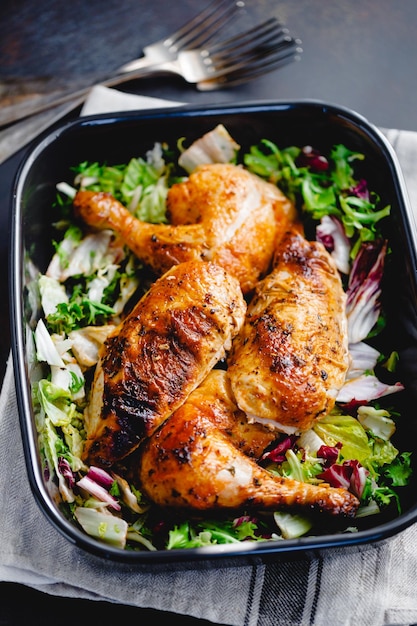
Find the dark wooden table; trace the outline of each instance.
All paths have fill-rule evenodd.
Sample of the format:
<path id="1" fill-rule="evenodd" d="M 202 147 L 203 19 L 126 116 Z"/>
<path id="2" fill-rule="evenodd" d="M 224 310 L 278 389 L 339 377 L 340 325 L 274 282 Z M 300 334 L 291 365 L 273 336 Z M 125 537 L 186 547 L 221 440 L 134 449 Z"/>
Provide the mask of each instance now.
<path id="1" fill-rule="evenodd" d="M 244 27 L 273 14 L 284 21 L 293 33 L 302 38 L 304 51 L 301 61 L 233 90 L 201 93 L 178 78 L 159 77 L 129 84 L 126 89 L 146 95 L 199 104 L 263 100 L 317 99 L 352 108 L 377 125 L 417 131 L 417 82 L 415 78 L 417 5 L 415 0 L 297 0 L 247 0 L 246 13 L 233 28 Z M 143 46 L 159 39 L 179 26 L 202 8 L 203 3 L 190 0 L 123 0 L 106 0 L 71 0 L 4 0 L 0 5 L 0 106 L 6 104 L 11 93 L 26 91 L 25 97 L 36 89 L 45 90 L 66 80 L 109 72 L 140 53 Z M 161 624 L 204 625 L 203 621 L 135 608 L 54 598 L 15 584 L 3 583 L 1 587 L 0 626 L 42 625 L 91 624 L 91 616 L 102 625 L 140 620 L 145 624 L 157 621 Z M 0 165 L 0 328 L 0 376 L 2 376 L 9 348 L 9 314 L 7 269 L 9 202 L 13 178 L 21 158 L 21 152 Z"/>

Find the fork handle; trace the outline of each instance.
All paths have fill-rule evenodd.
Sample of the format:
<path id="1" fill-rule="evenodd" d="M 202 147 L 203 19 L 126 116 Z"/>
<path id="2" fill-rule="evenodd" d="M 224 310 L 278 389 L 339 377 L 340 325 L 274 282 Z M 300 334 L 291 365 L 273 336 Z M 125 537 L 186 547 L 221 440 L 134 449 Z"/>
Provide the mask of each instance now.
<path id="1" fill-rule="evenodd" d="M 134 62 L 136 68 L 129 70 L 125 69 L 129 64 L 118 69 L 119 73 L 114 76 L 106 78 L 100 81 L 75 90 L 70 88 L 41 96 L 34 101 L 24 101 L 4 107 L 0 111 L 0 126 L 2 126 L 13 123 L 30 116 L 50 109 L 62 104 L 68 103 L 68 112 L 81 105 L 93 86 L 100 85 L 111 87 L 133 80 L 160 73 L 175 72 L 174 64 L 170 62 L 158 63 L 151 62 L 145 57 Z"/>

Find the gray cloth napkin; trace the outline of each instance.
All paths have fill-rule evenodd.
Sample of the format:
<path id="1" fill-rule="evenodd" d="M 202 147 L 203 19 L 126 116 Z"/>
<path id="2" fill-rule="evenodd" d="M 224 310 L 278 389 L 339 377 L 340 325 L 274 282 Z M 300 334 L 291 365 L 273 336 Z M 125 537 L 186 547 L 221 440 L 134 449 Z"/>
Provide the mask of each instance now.
<path id="1" fill-rule="evenodd" d="M 39 509 L 31 493 L 27 479 L 19 426 L 12 363 L 9 358 L 0 401 L 0 580 L 20 583 L 53 595 L 107 601 L 174 612 L 233 626 L 328 626 L 407 626 L 417 622 L 417 596 L 414 583 L 417 566 L 417 524 L 388 541 L 376 545 L 359 547 L 355 552 L 337 548 L 317 556 L 308 554 L 264 565 L 225 566 L 221 561 L 202 566 L 197 563 L 183 569 L 145 568 L 111 562 L 89 554 L 71 544 L 55 530 Z M 410 198 L 417 213 L 417 132 L 386 130 L 386 134 L 398 155 L 408 187 Z"/>

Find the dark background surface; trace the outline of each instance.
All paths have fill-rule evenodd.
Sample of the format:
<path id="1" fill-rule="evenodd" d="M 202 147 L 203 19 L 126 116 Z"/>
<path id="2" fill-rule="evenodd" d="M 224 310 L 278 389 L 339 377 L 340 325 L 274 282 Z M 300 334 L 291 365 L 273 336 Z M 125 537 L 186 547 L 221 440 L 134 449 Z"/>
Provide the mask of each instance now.
<path id="1" fill-rule="evenodd" d="M 415 65 L 417 57 L 417 2 L 412 0 L 288 0 L 247 0 L 245 13 L 225 34 L 275 15 L 287 24 L 291 32 L 302 39 L 304 52 L 301 61 L 265 76 L 250 84 L 231 90 L 201 93 L 178 78 L 159 77 L 125 85 L 124 89 L 150 96 L 174 99 L 181 102 L 200 104 L 265 100 L 317 99 L 351 108 L 378 126 L 399 128 L 417 131 L 417 85 Z M 62 85 L 64 81 L 110 72 L 140 54 L 142 47 L 173 31 L 204 6 L 203 1 L 181 0 L 106 0 L 70 0 L 3 0 L 0 6 L 0 106 L 6 104 L 11 92 L 41 90 Z M 0 626 L 42 625 L 91 624 L 91 620 L 102 625 L 131 622 L 192 625 L 203 626 L 206 622 L 181 616 L 102 603 L 54 598 L 17 584 L 1 583 Z M 0 377 L 3 371 L 9 349 L 7 281 L 9 202 L 13 178 L 21 157 L 19 153 L 0 166 Z"/>
<path id="2" fill-rule="evenodd" d="M 415 0 L 285 0 L 246 0 L 246 14 L 234 21 L 233 29 L 247 27 L 272 15 L 286 23 L 290 31 L 302 39 L 304 51 L 302 61 L 234 90 L 201 94 L 180 79 L 146 79 L 133 87 L 143 94 L 197 103 L 220 102 L 253 99 L 279 99 L 316 98 L 353 108 L 376 124 L 417 130 L 417 85 L 415 67 L 417 48 L 415 33 L 417 9 Z M 206 4 L 203 0 L 151 0 L 68 1 L 62 0 L 3 0 L 0 6 L 0 82 L 17 78 L 30 82 L 35 77 L 52 76 L 57 84 L 65 80 L 114 70 L 120 65 L 139 55 L 143 46 L 159 39 L 176 29 Z"/>

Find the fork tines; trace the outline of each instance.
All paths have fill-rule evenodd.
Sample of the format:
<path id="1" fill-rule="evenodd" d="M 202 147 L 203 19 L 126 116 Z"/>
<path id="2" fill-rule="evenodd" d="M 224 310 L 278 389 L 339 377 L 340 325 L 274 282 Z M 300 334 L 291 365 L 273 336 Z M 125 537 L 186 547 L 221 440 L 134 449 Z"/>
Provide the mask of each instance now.
<path id="1" fill-rule="evenodd" d="M 212 40 L 217 34 L 220 27 L 224 27 L 235 15 L 237 11 L 242 9 L 245 5 L 244 0 L 215 0 L 210 4 L 204 10 L 193 18 L 185 25 L 167 38 L 163 40 L 163 43 L 169 51 L 176 52 L 182 49 L 201 48 Z"/>
<path id="2" fill-rule="evenodd" d="M 302 54 L 301 41 L 292 37 L 287 29 L 275 18 L 271 18 L 241 34 L 220 43 L 214 44 L 201 52 L 207 66 L 212 66 L 217 76 L 223 72 L 229 74 L 235 70 L 251 70 L 263 66 L 267 63 L 272 64 L 287 57 Z"/>
<path id="3" fill-rule="evenodd" d="M 278 41 L 282 38 L 288 35 L 288 29 L 283 26 L 280 21 L 272 17 L 244 32 L 236 35 L 224 41 L 212 43 L 208 49 L 211 58 L 221 53 L 224 56 L 231 53 L 235 50 L 238 53 L 248 47 L 253 50 L 255 45 L 260 46 L 271 42 Z"/>
<path id="4" fill-rule="evenodd" d="M 216 88 L 225 87 L 234 87 L 247 82 L 285 66 L 291 62 L 299 60 L 303 49 L 299 45 L 299 40 L 292 40 L 287 46 L 280 50 L 275 52 L 270 52 L 263 58 L 259 58 L 257 62 L 250 65 L 250 67 L 227 74 L 224 80 L 220 76 L 217 80 L 218 84 Z M 199 83 L 198 88 L 202 91 L 209 89 L 201 88 Z"/>
<path id="5" fill-rule="evenodd" d="M 243 33 L 218 44 L 214 44 L 201 53 L 208 66 L 212 66 L 214 71 L 213 80 L 200 81 L 197 86 L 200 91 L 205 91 L 234 86 L 247 82 L 257 77 L 286 65 L 291 62 L 299 60 L 302 53 L 301 40 L 291 36 L 289 30 L 275 18 L 271 18 Z"/>

